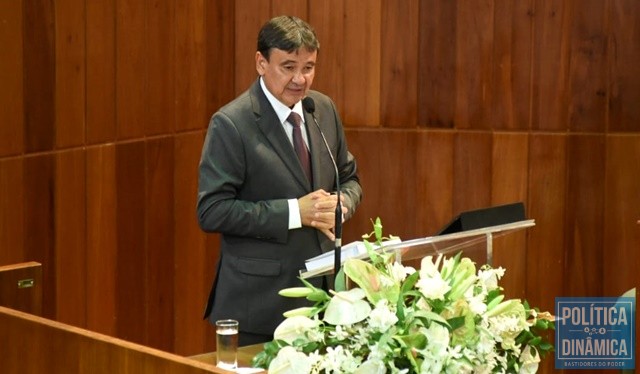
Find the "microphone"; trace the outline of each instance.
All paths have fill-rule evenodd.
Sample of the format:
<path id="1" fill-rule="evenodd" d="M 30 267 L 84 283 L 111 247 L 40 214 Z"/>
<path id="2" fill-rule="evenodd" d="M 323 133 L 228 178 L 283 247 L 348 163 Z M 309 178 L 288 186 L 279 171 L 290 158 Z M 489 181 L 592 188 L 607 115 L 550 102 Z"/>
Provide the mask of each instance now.
<path id="1" fill-rule="evenodd" d="M 335 225 L 334 229 L 335 235 L 334 273 L 336 277 L 341 266 L 341 252 L 342 230 L 342 206 L 340 194 L 340 179 L 337 164 L 331 152 L 331 150 L 324 134 L 320 127 L 315 115 L 315 101 L 310 97 L 305 97 L 302 101 L 302 105 L 305 111 L 311 114 L 315 124 L 320 133 L 330 158 L 334 167 L 336 186 L 336 191 L 337 203 L 335 213 Z"/>

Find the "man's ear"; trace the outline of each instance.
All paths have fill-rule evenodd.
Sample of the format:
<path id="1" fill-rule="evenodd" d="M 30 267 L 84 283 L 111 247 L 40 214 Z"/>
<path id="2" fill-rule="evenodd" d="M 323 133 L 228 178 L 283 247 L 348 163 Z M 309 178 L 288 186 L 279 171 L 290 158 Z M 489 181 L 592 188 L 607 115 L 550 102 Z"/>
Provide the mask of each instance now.
<path id="1" fill-rule="evenodd" d="M 266 64 L 267 66 L 268 62 L 264 56 L 258 51 L 255 58 L 256 60 L 256 69 L 259 75 L 263 75 L 266 69 Z"/>

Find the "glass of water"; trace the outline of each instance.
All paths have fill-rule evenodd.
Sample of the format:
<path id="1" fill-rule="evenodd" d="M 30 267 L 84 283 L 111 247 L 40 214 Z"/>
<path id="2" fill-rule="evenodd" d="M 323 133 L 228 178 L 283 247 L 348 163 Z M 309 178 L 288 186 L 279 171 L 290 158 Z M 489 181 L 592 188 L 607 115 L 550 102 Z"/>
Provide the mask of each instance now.
<path id="1" fill-rule="evenodd" d="M 238 330 L 239 324 L 237 320 L 229 319 L 225 319 L 216 321 L 216 341 L 217 349 L 216 353 L 217 359 L 217 366 L 226 370 L 233 370 L 237 369 Z"/>

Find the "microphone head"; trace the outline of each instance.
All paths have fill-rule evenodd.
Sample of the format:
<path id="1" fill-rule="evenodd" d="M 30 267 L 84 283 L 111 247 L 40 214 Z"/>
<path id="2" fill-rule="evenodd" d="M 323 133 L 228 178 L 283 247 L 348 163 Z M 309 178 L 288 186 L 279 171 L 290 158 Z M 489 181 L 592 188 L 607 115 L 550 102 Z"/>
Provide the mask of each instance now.
<path id="1" fill-rule="evenodd" d="M 310 97 L 306 97 L 302 99 L 302 105 L 306 112 L 313 114 L 315 111 L 315 104 L 314 100 Z"/>

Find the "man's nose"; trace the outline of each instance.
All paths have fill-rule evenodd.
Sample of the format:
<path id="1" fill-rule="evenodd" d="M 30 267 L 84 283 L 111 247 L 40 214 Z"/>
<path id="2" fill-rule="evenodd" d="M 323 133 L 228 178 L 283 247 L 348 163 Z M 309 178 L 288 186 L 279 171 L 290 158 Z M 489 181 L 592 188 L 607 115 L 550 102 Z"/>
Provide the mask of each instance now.
<path id="1" fill-rule="evenodd" d="M 302 71 L 295 71 L 292 79 L 294 83 L 299 84 L 304 84 L 305 80 L 304 73 L 303 75 Z"/>

